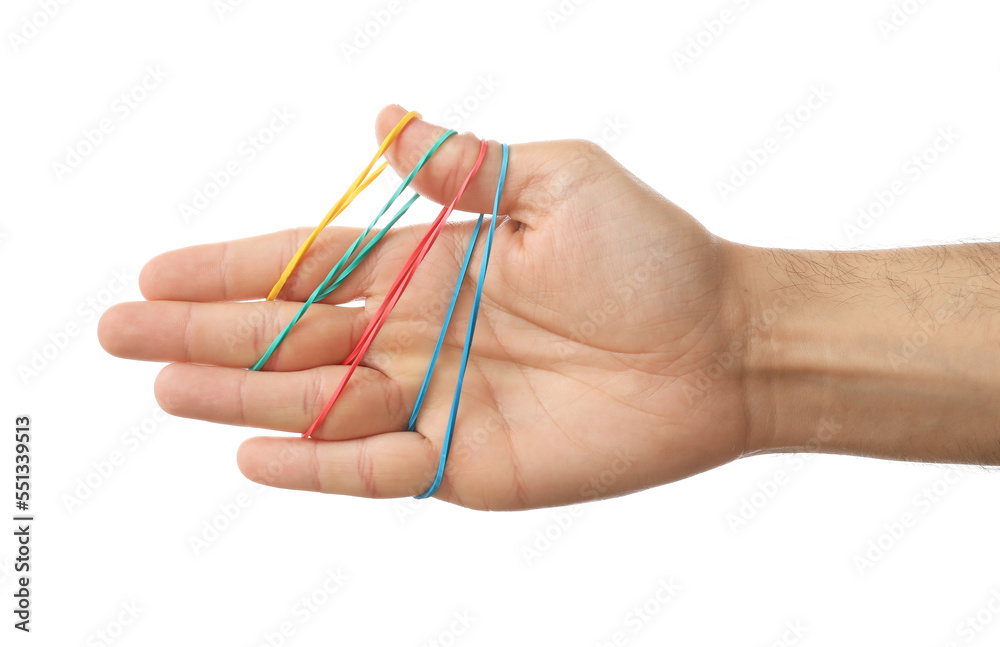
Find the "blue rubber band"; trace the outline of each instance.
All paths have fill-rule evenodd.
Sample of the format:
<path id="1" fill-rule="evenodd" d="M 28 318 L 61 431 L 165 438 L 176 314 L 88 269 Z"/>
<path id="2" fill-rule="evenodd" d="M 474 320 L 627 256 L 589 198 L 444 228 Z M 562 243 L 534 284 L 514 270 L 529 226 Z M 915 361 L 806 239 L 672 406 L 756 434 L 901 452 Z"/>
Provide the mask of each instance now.
<path id="1" fill-rule="evenodd" d="M 444 142 L 451 136 L 457 134 L 455 130 L 447 130 L 421 158 L 377 215 L 352 244 L 326 277 L 303 304 L 291 321 L 284 327 L 261 357 L 250 369 L 256 371 L 260 370 L 288 335 L 292 328 L 301 318 L 312 304 L 326 298 L 343 283 L 391 228 L 407 211 L 420 195 L 416 194 L 407 201 L 400 210 L 361 250 L 353 261 L 348 264 L 351 256 L 403 191 L 412 181 L 417 173 Z"/>
<path id="2" fill-rule="evenodd" d="M 445 317 L 437 343 L 431 357 L 425 377 L 415 403 L 408 426 L 408 431 L 414 431 L 418 415 L 423 403 L 441 349 L 443 345 L 452 316 L 468 269 L 484 216 L 480 214 L 467 249 L 464 259 L 448 310 Z"/>
<path id="3" fill-rule="evenodd" d="M 434 495 L 442 482 L 453 435 L 461 393 L 476 325 L 485 277 L 492 246 L 501 197 L 508 165 L 509 150 L 507 144 L 502 144 L 502 163 L 488 232 L 484 246 L 478 281 L 471 310 L 454 396 L 435 478 L 427 491 L 414 497 L 418 499 L 427 498 Z M 408 427 L 412 432 L 417 417 L 447 331 L 475 242 L 483 216 L 481 213 L 475 234 L 470 242 L 463 267 L 436 347 Z"/>

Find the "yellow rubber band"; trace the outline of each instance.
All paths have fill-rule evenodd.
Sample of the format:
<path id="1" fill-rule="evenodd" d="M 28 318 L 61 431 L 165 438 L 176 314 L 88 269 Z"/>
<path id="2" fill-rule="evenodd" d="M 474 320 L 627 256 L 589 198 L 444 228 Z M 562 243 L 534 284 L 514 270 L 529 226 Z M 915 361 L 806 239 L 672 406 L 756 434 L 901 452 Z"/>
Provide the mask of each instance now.
<path id="1" fill-rule="evenodd" d="M 343 212 L 349 204 L 387 168 L 389 163 L 385 162 L 372 173 L 372 168 L 411 120 L 415 118 L 422 118 L 419 113 L 412 111 L 404 115 L 401 119 L 385 137 L 371 161 L 343 195 L 329 211 L 320 223 L 303 243 L 291 259 L 267 297 L 267 300 L 274 300 L 292 273 L 314 242 L 320 233 L 329 223 Z"/>

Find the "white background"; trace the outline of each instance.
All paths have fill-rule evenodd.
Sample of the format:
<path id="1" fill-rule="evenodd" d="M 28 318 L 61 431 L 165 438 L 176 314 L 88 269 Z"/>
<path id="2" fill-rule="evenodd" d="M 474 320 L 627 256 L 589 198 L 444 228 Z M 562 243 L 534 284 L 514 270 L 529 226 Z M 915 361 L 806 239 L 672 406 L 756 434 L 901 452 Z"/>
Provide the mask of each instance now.
<path id="1" fill-rule="evenodd" d="M 32 415 L 34 436 L 33 633 L 12 630 L 14 540 L 6 521 L 0 546 L 1 644 L 55 645 L 278 644 L 282 622 L 294 629 L 287 645 L 553 644 L 602 645 L 621 632 L 619 644 L 988 645 L 1000 640 L 1000 570 L 997 474 L 983 469 L 912 465 L 842 457 L 756 457 L 638 495 L 571 508 L 499 514 L 469 511 L 439 502 L 376 501 L 263 489 L 242 478 L 234 451 L 253 432 L 158 414 L 151 387 L 159 366 L 110 358 L 96 340 L 96 317 L 110 302 L 140 299 L 135 277 L 146 259 L 172 248 L 316 223 L 375 150 L 374 116 L 393 101 L 445 125 L 510 142 L 581 136 L 599 141 L 627 167 L 724 237 L 753 244 L 831 248 L 895 246 L 998 237 L 996 185 L 1000 103 L 1000 4 L 988 1 L 907 3 L 898 30 L 884 30 L 896 6 L 890 0 L 657 2 L 401 1 L 384 27 L 389 0 L 348 3 L 247 1 L 222 14 L 211 0 L 162 3 L 5 1 L 0 16 L 0 273 L 4 281 L 0 501 L 12 493 L 14 417 Z M 233 158 L 244 170 L 201 213 L 185 221 L 179 209 Z M 717 186 L 769 136 L 780 148 L 727 200 Z M 240 155 L 239 145 L 283 107 L 296 116 L 255 160 Z M 913 182 L 906 161 L 932 144 L 941 127 L 961 137 Z M 845 226 L 898 178 L 907 192 L 851 236 Z M 821 85 L 832 96 L 788 137 L 779 122 Z M 67 174 L 54 170 L 103 118 L 112 130 Z M 166 78 L 126 115 L 115 101 L 143 80 L 148 65 Z M 364 223 L 388 194 L 387 183 L 379 183 L 342 221 Z M 347 580 L 330 596 L 321 587 L 337 569 Z M 705 44 L 686 64 L 677 64 L 691 38 Z M 731 19 L 715 37 L 706 30 L 724 9 Z M 661 580 L 679 588 L 668 602 L 656 601 Z M 916 522 L 895 538 L 889 530 L 906 513 Z M 314 596 L 323 602 L 305 617 L 299 599 Z M 746 504 L 754 516 L 735 528 L 732 520 Z M 234 522 L 220 515 L 238 501 L 245 503 Z M 429 219 L 437 210 L 424 203 L 413 219 Z M 120 610 L 132 603 L 141 609 L 134 620 Z M 196 552 L 194 538 L 214 538 Z M 146 438 L 127 434 L 145 424 Z"/>

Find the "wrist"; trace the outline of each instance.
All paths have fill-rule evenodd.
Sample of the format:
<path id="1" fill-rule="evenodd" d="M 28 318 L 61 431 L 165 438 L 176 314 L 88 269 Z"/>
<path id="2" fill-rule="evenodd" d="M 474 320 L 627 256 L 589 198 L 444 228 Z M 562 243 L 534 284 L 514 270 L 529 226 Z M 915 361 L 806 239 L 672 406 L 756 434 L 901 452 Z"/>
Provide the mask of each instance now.
<path id="1" fill-rule="evenodd" d="M 739 361 L 740 384 L 743 395 L 745 426 L 745 455 L 782 451 L 798 451 L 803 445 L 800 421 L 792 419 L 793 412 L 785 405 L 788 397 L 784 376 L 793 362 L 792 351 L 800 356 L 811 348 L 801 340 L 789 345 L 790 330 L 801 336 L 805 331 L 789 319 L 800 316 L 802 292 L 775 277 L 774 268 L 782 266 L 781 251 L 730 243 L 725 246 L 727 287 L 726 310 L 730 313 L 731 349 Z M 815 358 L 799 357 L 794 363 L 816 365 Z"/>
<path id="2" fill-rule="evenodd" d="M 997 364 L 1000 354 L 996 332 L 1000 307 L 994 267 L 988 275 L 983 272 L 982 259 L 971 246 L 866 252 L 838 252 L 765 249 L 732 245 L 732 294 L 740 297 L 745 348 L 741 366 L 747 425 L 747 452 L 820 451 L 927 461 L 984 461 L 983 456 L 997 456 L 998 404 Z"/>

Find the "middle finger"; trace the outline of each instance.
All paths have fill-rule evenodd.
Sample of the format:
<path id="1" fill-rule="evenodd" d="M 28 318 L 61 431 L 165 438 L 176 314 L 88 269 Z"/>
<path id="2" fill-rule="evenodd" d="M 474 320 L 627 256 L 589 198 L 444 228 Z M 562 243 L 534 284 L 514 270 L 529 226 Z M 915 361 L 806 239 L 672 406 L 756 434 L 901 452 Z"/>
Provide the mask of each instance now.
<path id="1" fill-rule="evenodd" d="M 254 364 L 298 311 L 301 304 L 283 301 L 240 303 L 204 303 L 173 301 L 124 302 L 110 308 L 101 320 L 98 333 L 102 344 L 111 354 L 121 357 L 158 362 L 182 362 L 246 368 Z M 265 365 L 264 370 L 293 371 L 340 363 L 356 345 L 367 322 L 364 308 L 314 304 L 295 325 Z"/>

